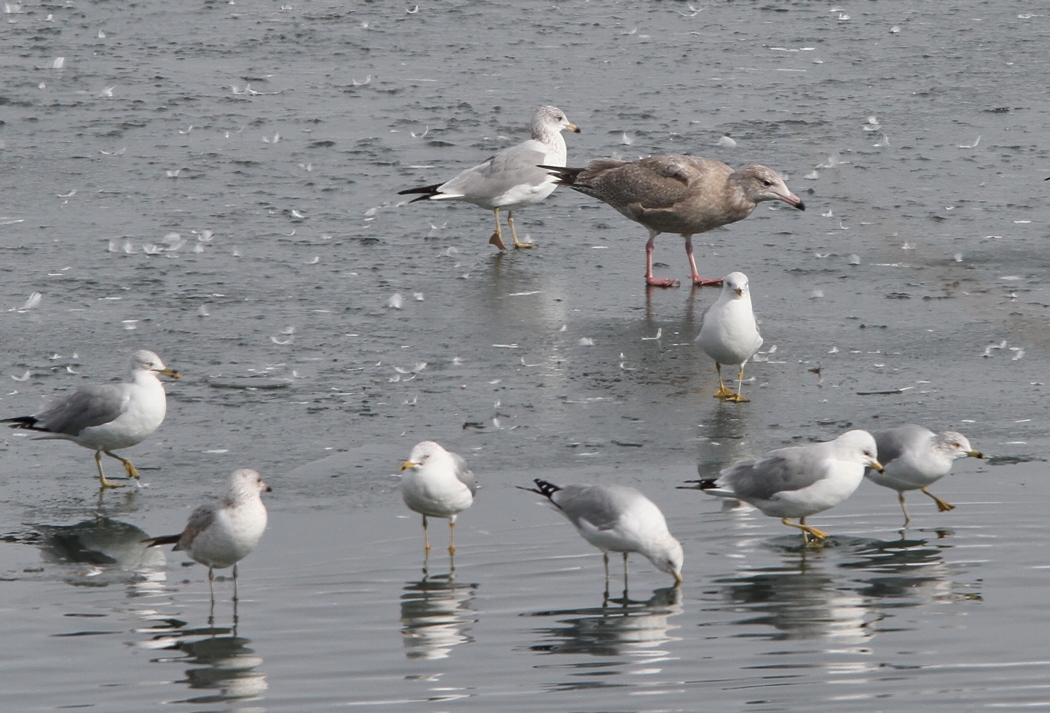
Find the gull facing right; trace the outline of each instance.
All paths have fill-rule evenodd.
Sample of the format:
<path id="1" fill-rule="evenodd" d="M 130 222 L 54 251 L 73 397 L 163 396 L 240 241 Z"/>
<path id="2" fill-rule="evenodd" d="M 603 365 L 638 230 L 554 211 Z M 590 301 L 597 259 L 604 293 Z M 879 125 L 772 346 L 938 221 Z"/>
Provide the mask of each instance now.
<path id="1" fill-rule="evenodd" d="M 927 487 L 949 473 L 955 460 L 963 457 L 986 458 L 981 452 L 972 448 L 967 438 L 957 432 L 949 431 L 937 434 L 914 423 L 874 433 L 878 449 L 878 458 L 885 468 L 885 475 L 865 474 L 871 482 L 897 491 L 900 505 L 905 516 L 905 526 L 911 521 L 905 505 L 904 491 L 917 489 L 934 500 L 940 512 L 952 510 L 954 506 L 929 492 Z"/>
<path id="2" fill-rule="evenodd" d="M 232 600 L 237 601 L 237 563 L 251 552 L 258 543 L 267 525 L 267 512 L 260 496 L 261 492 L 271 492 L 270 486 L 263 482 L 259 473 L 251 469 L 240 469 L 232 472 L 226 492 L 221 499 L 197 507 L 191 514 L 184 530 L 178 534 L 147 539 L 148 547 L 175 544 L 174 551 L 184 551 L 195 561 L 208 567 L 209 587 L 214 604 L 213 582 L 213 570 L 233 566 L 234 595 Z"/>
<path id="3" fill-rule="evenodd" d="M 654 503 L 634 488 L 618 485 L 568 485 L 561 487 L 540 479 L 535 479 L 536 488 L 518 488 L 540 494 L 547 498 L 552 506 L 574 525 L 581 536 L 588 542 L 603 552 L 606 585 L 609 579 L 609 552 L 623 552 L 625 587 L 626 585 L 628 552 L 636 552 L 647 558 L 657 569 L 673 576 L 677 588 L 682 582 L 681 570 L 684 558 L 681 543 L 669 533 L 664 515 Z"/>
<path id="4" fill-rule="evenodd" d="M 703 351 L 715 361 L 719 382 L 719 390 L 713 395 L 723 400 L 737 402 L 749 402 L 742 395 L 742 386 L 744 367 L 748 359 L 756 353 L 763 343 L 751 304 L 748 278 L 742 272 L 732 272 L 724 278 L 722 289 L 718 299 L 703 313 L 699 335 L 696 340 Z M 738 388 L 735 394 L 726 388 L 722 380 L 721 364 L 739 365 Z"/>
<path id="5" fill-rule="evenodd" d="M 699 286 L 716 286 L 723 280 L 701 278 L 693 255 L 692 236 L 744 219 L 752 213 L 760 201 L 780 200 L 800 210 L 806 210 L 803 201 L 790 191 L 776 171 L 754 163 L 734 171 L 730 166 L 715 160 L 687 155 L 661 155 L 630 162 L 607 159 L 592 160 L 585 168 L 572 168 L 556 165 L 542 166 L 558 177 L 558 183 L 607 203 L 629 219 L 647 227 L 650 236 L 646 246 L 646 285 L 662 287 L 676 287 L 680 281 L 673 279 L 658 279 L 653 276 L 652 259 L 655 237 L 664 232 L 680 234 L 684 239 L 693 284 Z"/>
<path id="6" fill-rule="evenodd" d="M 852 430 L 828 442 L 777 449 L 756 460 L 741 461 L 721 471 L 718 478 L 688 481 L 709 494 L 742 500 L 756 507 L 767 516 L 779 517 L 784 525 L 802 530 L 803 544 L 808 546 L 810 535 L 820 544 L 829 534 L 805 524 L 806 517 L 833 507 L 848 498 L 863 481 L 866 466 L 882 472 L 883 468 L 877 459 L 876 441 L 868 431 Z M 788 518 L 799 518 L 799 523 L 790 522 Z"/>
<path id="7" fill-rule="evenodd" d="M 103 453 L 122 462 L 128 477 L 138 479 L 139 473 L 130 460 L 111 452 L 138 444 L 154 432 L 163 422 L 166 411 L 166 393 L 157 375 L 180 379 L 180 374 L 163 363 L 156 353 L 146 350 L 136 350 L 130 358 L 131 382 L 83 386 L 67 396 L 56 400 L 36 415 L 4 419 L 13 428 L 44 433 L 36 439 L 66 439 L 94 451 L 101 488 L 123 487 L 107 479 L 104 474 L 101 459 Z"/>
<path id="8" fill-rule="evenodd" d="M 561 110 L 552 106 L 541 106 L 535 112 L 530 122 L 531 139 L 499 152 L 481 164 L 465 170 L 444 183 L 399 191 L 399 195 L 422 194 L 410 202 L 454 200 L 465 201 L 493 211 L 496 225 L 489 242 L 500 250 L 507 250 L 502 238 L 499 214 L 501 208 L 507 209 L 507 221 L 512 233 L 513 244 L 516 249 L 533 247 L 533 243 L 522 243 L 518 239 L 513 218 L 513 210 L 538 203 L 551 194 L 557 186 L 554 177 L 541 168 L 540 164 L 565 166 L 567 151 L 561 132 L 566 129 L 580 134 L 580 129 L 569 121 Z"/>

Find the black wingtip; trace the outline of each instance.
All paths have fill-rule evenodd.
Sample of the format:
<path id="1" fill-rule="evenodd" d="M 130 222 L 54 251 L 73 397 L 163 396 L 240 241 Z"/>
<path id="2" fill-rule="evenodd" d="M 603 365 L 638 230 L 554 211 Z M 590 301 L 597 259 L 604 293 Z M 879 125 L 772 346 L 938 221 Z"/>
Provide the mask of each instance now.
<path id="1" fill-rule="evenodd" d="M 39 422 L 37 418 L 32 416 L 18 417 L 0 420 L 0 422 L 9 424 L 9 428 L 31 430 L 45 432 L 49 432 L 49 429 L 35 425 Z"/>
<path id="2" fill-rule="evenodd" d="M 705 479 L 683 481 L 687 484 L 682 486 L 677 486 L 677 489 L 690 489 L 707 490 L 716 488 L 716 479 L 712 478 Z"/>
<path id="3" fill-rule="evenodd" d="M 540 479 L 534 479 L 534 483 L 536 484 L 537 488 L 528 488 L 520 486 L 514 486 L 520 489 L 539 494 L 549 499 L 551 499 L 554 493 L 558 492 L 561 488 L 547 481 Z"/>
<path id="4" fill-rule="evenodd" d="M 169 544 L 177 544 L 181 538 L 181 534 L 176 535 L 162 536 L 152 538 L 148 538 L 140 540 L 140 543 L 145 543 L 149 547 L 154 547 Z"/>
<path id="5" fill-rule="evenodd" d="M 431 197 L 438 194 L 438 189 L 442 184 L 434 184 L 427 186 L 407 189 L 399 191 L 398 195 L 422 194 L 421 196 L 410 202 L 415 202 L 423 200 L 427 200 Z"/>

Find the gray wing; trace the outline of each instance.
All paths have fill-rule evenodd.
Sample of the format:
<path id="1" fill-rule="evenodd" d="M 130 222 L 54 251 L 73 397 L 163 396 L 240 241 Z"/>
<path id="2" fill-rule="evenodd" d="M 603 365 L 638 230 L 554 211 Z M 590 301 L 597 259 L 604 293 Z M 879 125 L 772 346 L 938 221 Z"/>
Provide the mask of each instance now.
<path id="1" fill-rule="evenodd" d="M 193 511 L 182 534 L 178 543 L 174 549 L 177 550 L 189 550 L 194 540 L 199 534 L 210 526 L 214 522 L 216 510 L 219 506 L 213 503 L 209 503 L 198 507 Z"/>
<path id="2" fill-rule="evenodd" d="M 762 459 L 738 463 L 722 471 L 716 485 L 726 486 L 743 499 L 752 498 L 766 500 L 783 491 L 795 491 L 808 487 L 825 477 L 819 462 L 819 454 L 808 448 L 787 448 L 772 452 Z"/>
<path id="3" fill-rule="evenodd" d="M 458 194 L 471 199 L 495 199 L 516 186 L 525 185 L 537 186 L 555 180 L 547 171 L 537 166 L 545 161 L 546 154 L 532 147 L 527 142 L 510 148 L 498 153 L 480 165 L 467 169 L 440 187 L 440 193 Z"/>
<path id="4" fill-rule="evenodd" d="M 873 434 L 877 447 L 877 458 L 883 466 L 899 458 L 910 448 L 916 448 L 933 434 L 926 428 L 913 424 L 909 424 L 901 427 L 878 432 Z"/>
<path id="5" fill-rule="evenodd" d="M 618 489 L 599 486 L 565 486 L 554 494 L 553 501 L 577 528 L 583 520 L 599 530 L 609 530 L 616 526 L 626 508 L 626 494 Z"/>
<path id="6" fill-rule="evenodd" d="M 467 486 L 472 496 L 476 494 L 477 487 L 475 478 L 472 472 L 467 466 L 465 459 L 456 453 L 450 452 L 453 461 L 455 466 L 455 475 L 460 482 Z"/>
<path id="7" fill-rule="evenodd" d="M 83 429 L 108 423 L 116 419 L 125 411 L 129 397 L 123 385 L 113 384 L 82 387 L 66 398 L 57 401 L 35 416 L 41 424 L 52 432 L 70 436 L 77 436 Z"/>

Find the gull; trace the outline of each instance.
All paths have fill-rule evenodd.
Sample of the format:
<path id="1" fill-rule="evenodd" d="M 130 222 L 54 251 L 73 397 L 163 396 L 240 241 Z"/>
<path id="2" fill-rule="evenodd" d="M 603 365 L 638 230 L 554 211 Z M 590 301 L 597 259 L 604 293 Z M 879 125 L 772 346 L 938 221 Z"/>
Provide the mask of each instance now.
<path id="1" fill-rule="evenodd" d="M 267 512 L 260 496 L 261 491 L 271 492 L 270 486 L 263 482 L 258 471 L 246 468 L 234 471 L 230 477 L 228 487 L 222 498 L 198 507 L 191 514 L 184 530 L 179 534 L 150 538 L 144 541 L 151 547 L 175 543 L 174 551 L 184 551 L 195 561 L 208 567 L 209 587 L 214 607 L 213 570 L 233 566 L 233 579 L 234 585 L 233 602 L 237 603 L 237 563 L 251 552 L 259 542 L 267 524 Z"/>
<path id="2" fill-rule="evenodd" d="M 630 162 L 607 159 L 592 160 L 585 169 L 543 165 L 556 177 L 558 185 L 563 185 L 607 203 L 628 218 L 646 227 L 650 235 L 646 248 L 646 285 L 662 287 L 678 286 L 679 280 L 654 278 L 652 272 L 652 255 L 656 236 L 663 232 L 678 233 L 684 238 L 693 285 L 721 285 L 721 279 L 700 278 L 693 253 L 692 236 L 744 219 L 752 213 L 760 201 L 780 200 L 800 210 L 806 210 L 803 201 L 789 191 L 784 182 L 771 168 L 753 164 L 734 171 L 730 166 L 715 160 L 687 155 L 661 155 Z"/>
<path id="3" fill-rule="evenodd" d="M 544 480 L 534 479 L 537 488 L 516 487 L 545 496 L 554 508 L 570 521 L 585 540 L 602 551 L 607 585 L 609 580 L 609 552 L 623 552 L 625 588 L 627 579 L 629 552 L 636 552 L 647 558 L 657 569 L 673 576 L 677 588 L 682 582 L 681 570 L 684 558 L 681 543 L 669 533 L 663 514 L 654 503 L 634 488 L 618 485 L 568 485 L 560 487 Z"/>
<path id="4" fill-rule="evenodd" d="M 703 351 L 715 361 L 719 382 L 719 390 L 713 395 L 720 399 L 739 403 L 750 401 L 742 396 L 742 385 L 744 366 L 749 358 L 755 354 L 763 343 L 752 308 L 747 276 L 740 272 L 733 272 L 725 277 L 719 298 L 702 314 L 700 332 L 696 339 Z M 726 388 L 722 380 L 721 364 L 739 365 L 738 388 L 735 394 Z"/>
<path id="5" fill-rule="evenodd" d="M 180 379 L 180 374 L 164 364 L 155 352 L 137 349 L 130 358 L 131 381 L 118 384 L 89 385 L 51 403 L 42 411 L 34 415 L 3 419 L 10 427 L 45 433 L 38 439 L 66 439 L 95 451 L 95 457 L 102 489 L 123 486 L 108 480 L 104 475 L 101 460 L 103 453 L 122 462 L 128 477 L 138 479 L 140 475 L 130 460 L 111 452 L 138 444 L 154 432 L 163 422 L 166 409 L 165 391 L 157 375 Z"/>
<path id="6" fill-rule="evenodd" d="M 488 242 L 501 250 L 507 250 L 502 238 L 499 213 L 501 208 L 507 209 L 507 221 L 512 233 L 513 243 L 516 249 L 532 247 L 532 243 L 519 243 L 513 219 L 513 210 L 539 203 L 554 191 L 557 184 L 554 178 L 539 166 L 545 164 L 564 166 L 566 159 L 566 144 L 560 132 L 567 129 L 579 133 L 580 129 L 569 121 L 561 110 L 552 106 L 541 106 L 535 112 L 530 123 L 531 139 L 499 152 L 481 164 L 463 171 L 450 180 L 443 183 L 400 191 L 399 195 L 422 194 L 411 202 L 426 200 L 461 200 L 492 210 L 495 216 L 496 228 Z"/>
<path id="7" fill-rule="evenodd" d="M 746 501 L 768 516 L 779 517 L 784 525 L 802 530 L 803 544 L 809 546 L 811 535 L 819 545 L 828 537 L 827 533 L 805 524 L 806 517 L 838 505 L 855 491 L 863 479 L 866 466 L 882 472 L 883 468 L 877 459 L 876 441 L 866 430 L 852 430 L 831 441 L 774 450 L 758 459 L 739 462 L 721 471 L 719 477 L 686 482 L 697 484 L 697 488 L 713 495 Z M 799 523 L 790 522 L 788 518 L 799 518 Z"/>
<path id="8" fill-rule="evenodd" d="M 905 505 L 904 491 L 917 489 L 935 501 L 940 513 L 955 509 L 952 505 L 929 492 L 926 488 L 949 473 L 955 460 L 963 457 L 986 458 L 981 452 L 972 448 L 967 438 L 957 432 L 949 431 L 937 434 L 915 423 L 874 433 L 879 460 L 885 468 L 885 475 L 876 476 L 869 472 L 865 476 L 878 485 L 897 490 L 906 525 L 911 521 Z"/>
<path id="9" fill-rule="evenodd" d="M 399 467 L 402 473 L 401 490 L 404 501 L 411 510 L 421 514 L 424 533 L 425 552 L 429 554 L 430 548 L 427 520 L 427 516 L 449 519 L 450 535 L 449 554 L 454 556 L 454 528 L 457 514 L 471 506 L 477 487 L 473 473 L 468 469 L 465 459 L 432 441 L 423 441 L 414 446 L 408 459 Z"/>

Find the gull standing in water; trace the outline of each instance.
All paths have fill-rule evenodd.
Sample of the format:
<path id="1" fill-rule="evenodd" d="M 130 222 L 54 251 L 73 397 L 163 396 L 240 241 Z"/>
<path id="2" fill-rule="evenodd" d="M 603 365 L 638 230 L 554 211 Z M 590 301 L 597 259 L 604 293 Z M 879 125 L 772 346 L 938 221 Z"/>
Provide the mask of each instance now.
<path id="1" fill-rule="evenodd" d="M 507 209 L 507 221 L 510 226 L 515 249 L 531 248 L 534 244 L 518 242 L 513 217 L 513 210 L 539 203 L 554 191 L 557 185 L 553 176 L 538 166 L 542 164 L 565 166 L 567 150 L 561 131 L 568 130 L 579 133 L 580 129 L 569 121 L 561 110 L 552 106 L 541 106 L 534 112 L 530 125 L 532 139 L 499 152 L 481 164 L 465 170 L 447 182 L 400 191 L 398 195 L 423 194 L 411 202 L 430 200 L 434 201 L 451 200 L 465 201 L 493 211 L 497 224 L 489 242 L 501 250 L 507 250 L 502 238 L 499 213 L 501 208 Z"/>
<path id="2" fill-rule="evenodd" d="M 656 279 L 651 271 L 655 237 L 664 232 L 682 234 L 690 266 L 692 284 L 699 286 L 719 285 L 723 280 L 700 278 L 693 253 L 692 236 L 744 219 L 751 214 L 760 201 L 780 200 L 800 210 L 806 210 L 803 201 L 790 191 L 777 173 L 762 165 L 749 165 L 735 171 L 727 165 L 716 160 L 686 155 L 661 155 L 630 162 L 607 159 L 592 160 L 586 168 L 568 168 L 555 165 L 543 166 L 558 178 L 557 183 L 605 202 L 629 219 L 647 227 L 650 235 L 646 248 L 646 283 L 651 286 L 670 287 L 679 285 L 678 279 Z"/>
<path id="3" fill-rule="evenodd" d="M 139 473 L 130 460 L 112 452 L 138 444 L 154 432 L 163 422 L 166 411 L 166 395 L 158 374 L 179 380 L 180 374 L 163 363 L 156 353 L 146 350 L 137 350 L 130 357 L 131 382 L 84 386 L 67 396 L 57 400 L 35 415 L 4 419 L 11 427 L 43 433 L 38 439 L 66 439 L 94 451 L 101 488 L 123 487 L 105 478 L 100 457 L 103 453 L 122 462 L 128 477 L 138 479 Z"/>
<path id="4" fill-rule="evenodd" d="M 885 469 L 885 475 L 866 474 L 869 480 L 881 486 L 898 491 L 898 499 L 905 517 L 905 526 L 911 521 L 905 505 L 904 491 L 917 489 L 934 500 L 940 513 L 951 510 L 955 507 L 929 492 L 926 488 L 949 473 L 955 460 L 963 457 L 986 458 L 981 452 L 972 448 L 967 438 L 957 432 L 949 431 L 937 434 L 917 424 L 908 424 L 903 426 L 874 433 L 879 459 Z"/>
<path id="5" fill-rule="evenodd" d="M 547 498 L 553 507 L 571 522 L 585 540 L 602 551 L 607 585 L 609 580 L 609 552 L 623 552 L 625 590 L 627 583 L 627 553 L 636 552 L 647 558 L 657 569 L 673 576 L 677 587 L 683 582 L 681 571 L 684 559 L 683 549 L 679 541 L 670 534 L 663 513 L 654 503 L 634 488 L 617 485 L 568 485 L 560 487 L 540 479 L 535 479 L 536 488 L 518 488 L 540 494 Z"/>
<path id="6" fill-rule="evenodd" d="M 853 429 L 828 442 L 777 449 L 756 460 L 741 461 L 721 471 L 718 478 L 688 481 L 709 494 L 742 500 L 756 507 L 767 516 L 779 517 L 784 525 L 802 530 L 803 542 L 807 546 L 811 535 L 819 544 L 828 537 L 827 533 L 807 525 L 804 520 L 807 516 L 824 511 L 844 501 L 857 489 L 863 479 L 866 466 L 882 472 L 883 468 L 877 459 L 876 440 L 866 431 Z M 790 522 L 787 518 L 799 518 L 799 523 Z"/>
<path id="7" fill-rule="evenodd" d="M 147 547 L 175 544 L 174 551 L 184 551 L 195 561 L 208 567 L 209 590 L 214 609 L 213 570 L 233 566 L 235 622 L 237 597 L 237 563 L 251 552 L 258 543 L 267 525 L 267 512 L 260 496 L 261 492 L 271 492 L 270 486 L 263 482 L 259 473 L 251 469 L 238 469 L 231 474 L 226 494 L 220 499 L 198 507 L 192 512 L 183 533 L 146 539 Z"/>
<path id="8" fill-rule="evenodd" d="M 744 366 L 749 358 L 755 354 L 763 343 L 752 308 L 748 278 L 742 272 L 733 272 L 725 277 L 719 298 L 703 313 L 699 335 L 696 340 L 703 351 L 715 361 L 719 382 L 719 390 L 713 395 L 723 400 L 737 402 L 749 402 L 742 395 L 742 385 Z M 722 380 L 721 364 L 739 365 L 738 388 L 735 394 L 726 388 Z"/>
<path id="9" fill-rule="evenodd" d="M 449 554 L 454 555 L 454 528 L 457 514 L 471 506 L 477 487 L 473 474 L 467 467 L 465 459 L 455 453 L 448 451 L 435 441 L 424 441 L 415 445 L 408 460 L 399 467 L 402 472 L 401 489 L 404 501 L 410 509 L 421 514 L 424 533 L 425 553 L 430 552 L 427 517 L 449 518 L 450 535 Z"/>

